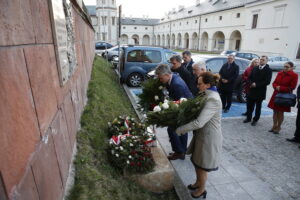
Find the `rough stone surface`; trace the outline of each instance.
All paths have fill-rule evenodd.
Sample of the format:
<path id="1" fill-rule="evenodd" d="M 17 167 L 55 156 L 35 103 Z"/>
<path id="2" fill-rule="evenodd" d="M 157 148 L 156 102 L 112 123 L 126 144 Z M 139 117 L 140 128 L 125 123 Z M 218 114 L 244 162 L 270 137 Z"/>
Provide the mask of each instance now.
<path id="1" fill-rule="evenodd" d="M 14 45 L 35 43 L 35 38 L 33 26 L 33 22 L 31 12 L 30 4 L 29 0 L 11 0 L 7 1 L 3 0 L 5 1 L 1 1 L 0 12 L 0 28 L 1 32 L 0 37 L 0 46 Z"/>
<path id="2" fill-rule="evenodd" d="M 18 191 L 17 194 L 14 194 L 14 199 L 23 200 L 34 200 L 39 199 L 37 188 L 35 183 L 31 168 L 30 167 L 27 171 L 25 176 L 22 181 L 18 187 Z"/>
<path id="3" fill-rule="evenodd" d="M 173 188 L 174 178 L 174 171 L 170 163 L 166 157 L 164 153 L 160 144 L 156 147 L 152 147 L 151 150 L 156 165 L 154 168 L 153 172 L 148 173 L 143 175 L 125 175 L 130 179 L 131 179 L 135 181 L 140 185 L 149 191 L 156 193 L 160 193 L 171 190 Z"/>
<path id="4" fill-rule="evenodd" d="M 63 194 L 63 189 L 62 180 L 60 176 L 59 168 L 52 137 L 51 136 L 50 129 L 47 135 L 49 136 L 48 139 L 41 143 L 38 150 L 32 165 L 33 176 L 34 175 L 40 199 L 46 200 L 61 199 Z"/>
<path id="5" fill-rule="evenodd" d="M 46 0 L 30 0 L 31 11 L 32 15 L 33 23 L 33 28 L 35 35 L 36 43 L 40 44 L 43 43 L 52 43 L 53 41 L 50 18 L 49 12 L 48 1 Z"/>
<path id="6" fill-rule="evenodd" d="M 0 120 L 0 145 L 1 149 L 0 154 L 0 167 L 7 194 L 10 195 L 12 187 L 19 182 L 25 171 L 26 164 L 31 153 L 35 151 L 35 146 L 38 142 L 40 138 L 40 134 L 32 97 L 27 71 L 23 51 L 19 48 L 0 49 Z"/>
<path id="7" fill-rule="evenodd" d="M 69 168 L 72 156 L 72 150 L 70 142 L 69 134 L 68 133 L 67 124 L 63 113 L 59 110 L 55 117 L 55 118 L 51 126 L 51 131 L 54 143 L 57 158 L 60 170 L 60 173 L 62 177 L 64 187 L 67 180 Z"/>
<path id="8" fill-rule="evenodd" d="M 54 67 L 53 63 L 50 63 L 49 54 L 49 50 L 52 46 L 44 45 L 46 46 L 36 46 L 28 47 L 24 49 L 26 58 L 27 66 L 28 71 L 32 90 L 35 104 L 41 132 L 44 135 L 52 120 L 54 116 L 57 111 L 57 102 L 53 79 L 52 74 L 51 67 Z"/>

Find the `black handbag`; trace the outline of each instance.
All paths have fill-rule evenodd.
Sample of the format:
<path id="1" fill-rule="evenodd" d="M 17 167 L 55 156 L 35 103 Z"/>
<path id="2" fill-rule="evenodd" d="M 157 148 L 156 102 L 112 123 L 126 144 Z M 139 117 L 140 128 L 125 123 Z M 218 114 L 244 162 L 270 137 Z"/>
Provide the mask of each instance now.
<path id="1" fill-rule="evenodd" d="M 276 93 L 275 99 L 274 101 L 275 105 L 279 106 L 290 107 L 294 107 L 296 104 L 296 95 L 292 93 L 278 93 L 277 95 Z"/>

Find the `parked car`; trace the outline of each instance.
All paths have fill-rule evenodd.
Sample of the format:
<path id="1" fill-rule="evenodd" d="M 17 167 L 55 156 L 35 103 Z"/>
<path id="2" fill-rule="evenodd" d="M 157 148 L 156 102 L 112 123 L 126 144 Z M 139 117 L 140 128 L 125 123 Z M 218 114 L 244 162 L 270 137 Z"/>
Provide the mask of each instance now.
<path id="1" fill-rule="evenodd" d="M 119 47 L 117 46 L 115 46 L 111 48 L 104 51 L 101 55 L 105 58 L 107 58 L 108 61 L 112 61 L 114 57 L 118 57 L 119 55 Z"/>
<path id="2" fill-rule="evenodd" d="M 242 75 L 247 67 L 249 66 L 250 62 L 249 60 L 244 59 L 240 58 L 236 58 L 235 61 L 238 66 L 239 66 L 240 72 L 239 70 L 239 75 L 234 84 L 234 90 L 233 95 L 236 96 L 238 101 L 242 103 L 245 103 L 247 99 L 246 98 L 246 94 L 243 89 L 243 86 Z M 219 56 L 199 55 L 193 55 L 192 58 L 194 62 L 197 62 L 202 61 L 206 63 L 207 70 L 212 72 L 215 73 L 219 73 L 220 70 L 223 64 L 227 62 L 227 57 L 225 56 Z M 146 75 L 150 78 L 155 76 L 154 70 L 150 72 Z"/>
<path id="3" fill-rule="evenodd" d="M 172 55 L 178 54 L 175 52 L 165 48 L 145 46 L 129 46 L 127 47 L 122 47 L 120 53 L 119 63 L 120 75 L 121 81 L 126 82 L 128 86 L 136 87 L 140 86 L 143 80 L 145 80 L 145 75 L 150 71 L 154 69 L 159 64 L 169 64 L 169 60 Z"/>
<path id="4" fill-rule="evenodd" d="M 259 58 L 259 56 L 258 55 L 253 53 L 239 52 L 235 52 L 231 54 L 235 55 L 235 57 L 244 58 L 245 59 L 252 60 L 254 58 Z"/>
<path id="5" fill-rule="evenodd" d="M 106 50 L 111 48 L 112 47 L 114 46 L 109 43 L 101 41 L 98 42 L 96 42 L 95 45 L 95 53 L 101 54 Z"/>
<path id="6" fill-rule="evenodd" d="M 278 56 L 271 56 L 270 58 L 269 56 L 268 64 L 273 71 L 279 71 L 283 69 L 284 63 L 289 62 L 287 61 L 291 61 L 286 57 Z M 292 62 L 294 63 L 293 60 Z M 294 67 L 295 69 L 295 66 Z"/>
<path id="7" fill-rule="evenodd" d="M 234 50 L 226 50 L 222 52 L 221 51 L 220 55 L 227 56 L 236 52 L 238 51 Z"/>

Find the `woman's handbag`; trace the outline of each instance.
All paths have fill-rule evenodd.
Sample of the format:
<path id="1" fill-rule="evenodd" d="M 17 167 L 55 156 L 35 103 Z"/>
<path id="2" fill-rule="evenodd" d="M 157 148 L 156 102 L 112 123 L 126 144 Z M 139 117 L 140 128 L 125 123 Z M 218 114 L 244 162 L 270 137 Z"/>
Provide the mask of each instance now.
<path id="1" fill-rule="evenodd" d="M 274 101 L 275 105 L 279 106 L 290 107 L 294 107 L 296 104 L 296 95 L 292 93 L 278 93 L 277 95 L 276 93 L 275 99 Z"/>

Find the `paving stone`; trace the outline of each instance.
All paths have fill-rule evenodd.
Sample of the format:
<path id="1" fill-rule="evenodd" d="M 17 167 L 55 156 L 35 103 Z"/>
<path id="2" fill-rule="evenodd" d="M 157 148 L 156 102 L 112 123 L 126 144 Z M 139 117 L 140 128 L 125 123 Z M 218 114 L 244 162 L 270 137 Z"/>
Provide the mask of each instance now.
<path id="1" fill-rule="evenodd" d="M 62 112 L 63 111 L 58 111 L 51 125 L 51 135 L 53 138 L 56 154 L 59 166 L 61 177 L 62 175 L 62 182 L 64 186 L 64 188 L 68 177 L 70 164 L 72 157 L 72 150 L 66 122 L 65 118 Z"/>
<path id="2" fill-rule="evenodd" d="M 22 181 L 19 185 L 17 190 L 19 191 L 17 193 L 13 195 L 13 199 L 24 200 L 35 200 L 39 199 L 38 193 L 34 178 L 32 172 L 31 168 L 29 168 L 26 173 L 25 176 Z"/>
<path id="3" fill-rule="evenodd" d="M 1 32 L 0 37 L 0 46 L 16 45 L 25 44 L 31 44 L 35 43 L 35 36 L 33 26 L 33 22 L 31 10 L 30 5 L 30 0 L 10 0 L 8 1 L 1 1 L 0 12 L 0 28 Z"/>
<path id="4" fill-rule="evenodd" d="M 40 44 L 43 43 L 53 43 L 51 25 L 49 12 L 48 1 L 46 0 L 30 0 L 31 11 L 33 22 L 33 28 L 35 35 L 36 43 Z"/>
<path id="5" fill-rule="evenodd" d="M 213 186 L 215 187 L 217 191 L 224 200 L 253 200 L 253 198 L 237 183 L 234 183 L 230 184 L 226 184 Z"/>
<path id="6" fill-rule="evenodd" d="M 35 180 L 37 187 L 40 199 L 47 200 L 62 199 L 63 195 L 63 187 L 62 180 L 60 175 L 58 163 L 57 158 L 55 153 L 55 149 L 52 137 L 50 132 L 46 133 L 49 137 L 43 141 L 40 145 L 32 165 L 32 169 Z"/>
<path id="7" fill-rule="evenodd" d="M 55 90 L 53 83 L 53 80 L 51 68 L 54 66 L 50 63 L 48 52 L 48 48 L 47 44 L 42 46 L 32 46 L 24 48 L 27 66 L 32 90 L 35 104 L 40 128 L 42 135 L 44 135 L 48 128 L 54 116 L 57 111 L 57 102 Z"/>
<path id="8" fill-rule="evenodd" d="M 227 184 L 232 183 L 236 183 L 236 180 L 222 167 L 218 167 L 220 168 L 216 171 L 215 171 L 208 173 L 208 180 L 212 185 Z"/>
<path id="9" fill-rule="evenodd" d="M 1 172 L 8 195 L 10 195 L 11 190 L 20 180 L 24 173 L 29 157 L 35 149 L 36 145 L 40 139 L 40 133 L 32 96 L 23 50 L 20 48 L 6 48 L 0 50 L 0 120 L 0 143 L 1 149 L 0 154 Z"/>
<path id="10" fill-rule="evenodd" d="M 256 176 L 249 170 L 244 166 L 242 164 L 238 164 L 236 165 L 223 165 L 224 169 L 237 181 L 239 182 L 246 181 L 254 180 L 258 180 L 257 176 Z"/>

